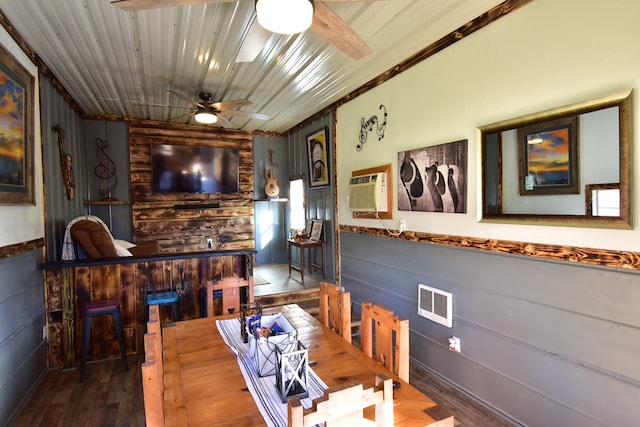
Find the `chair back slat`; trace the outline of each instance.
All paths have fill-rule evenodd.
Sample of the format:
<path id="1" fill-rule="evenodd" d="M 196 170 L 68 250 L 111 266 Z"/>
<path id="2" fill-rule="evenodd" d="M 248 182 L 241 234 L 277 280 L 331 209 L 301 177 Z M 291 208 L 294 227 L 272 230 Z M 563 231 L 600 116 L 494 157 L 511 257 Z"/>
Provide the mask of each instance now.
<path id="1" fill-rule="evenodd" d="M 384 375 L 379 375 L 375 377 L 374 386 L 366 388 L 361 384 L 348 384 L 330 388 L 324 391 L 323 396 L 313 400 L 312 407 L 304 410 L 299 398 L 293 398 L 288 400 L 288 427 L 308 427 L 320 424 L 330 426 L 351 426 L 356 425 L 361 426 L 368 425 L 381 427 L 386 426 L 392 426 L 394 421 L 393 406 L 393 388 L 391 378 Z M 370 420 L 364 417 L 364 411 L 372 406 L 375 420 Z"/>
<path id="2" fill-rule="evenodd" d="M 148 306 L 149 316 L 149 321 L 159 321 L 159 305 L 157 304 L 152 304 Z"/>
<path id="3" fill-rule="evenodd" d="M 207 281 L 207 294 L 206 298 L 207 306 L 207 317 L 211 317 L 215 315 L 214 308 L 214 291 L 222 290 L 222 314 L 226 314 L 232 311 L 236 313 L 240 312 L 240 289 L 246 286 L 247 290 L 248 303 L 254 303 L 254 288 L 253 277 L 246 279 L 236 276 L 231 276 L 222 278 L 216 282 L 212 281 Z"/>
<path id="4" fill-rule="evenodd" d="M 143 393 L 146 425 L 149 427 L 159 427 L 164 426 L 163 385 L 162 356 L 162 350 L 157 348 L 160 341 L 159 336 L 154 333 L 146 333 L 144 337 L 145 353 L 145 361 L 141 367 L 143 386 Z"/>
<path id="5" fill-rule="evenodd" d="M 320 322 L 337 333 L 349 342 L 352 342 L 351 329 L 351 304 L 350 293 L 342 290 L 340 286 L 321 281 L 320 286 Z"/>
<path id="6" fill-rule="evenodd" d="M 407 382 L 409 382 L 409 319 L 401 319 L 391 310 L 385 307 L 368 302 L 362 304 L 361 319 L 361 349 L 368 355 Z"/>
<path id="7" fill-rule="evenodd" d="M 145 413 L 146 427 L 164 427 L 164 412 L 162 394 L 159 383 L 160 374 L 157 366 L 156 361 L 148 361 L 143 363 L 141 367 L 143 384 L 143 393 Z"/>

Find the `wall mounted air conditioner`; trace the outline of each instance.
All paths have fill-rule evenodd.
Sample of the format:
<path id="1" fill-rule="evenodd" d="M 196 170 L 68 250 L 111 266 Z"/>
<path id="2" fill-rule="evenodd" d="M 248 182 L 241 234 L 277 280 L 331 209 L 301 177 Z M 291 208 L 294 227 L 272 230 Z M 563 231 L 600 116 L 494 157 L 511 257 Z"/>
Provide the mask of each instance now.
<path id="1" fill-rule="evenodd" d="M 387 181 L 385 172 L 377 172 L 375 173 L 351 177 L 350 181 L 348 197 L 348 205 L 350 210 L 354 212 L 388 212 L 387 199 Z"/>

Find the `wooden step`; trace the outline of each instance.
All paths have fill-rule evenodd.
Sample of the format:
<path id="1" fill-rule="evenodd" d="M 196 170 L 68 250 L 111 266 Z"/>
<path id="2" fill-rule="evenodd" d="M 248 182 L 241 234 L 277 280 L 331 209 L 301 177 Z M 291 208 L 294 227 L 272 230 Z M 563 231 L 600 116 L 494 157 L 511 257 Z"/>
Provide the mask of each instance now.
<path id="1" fill-rule="evenodd" d="M 274 307 L 289 304 L 297 304 L 309 313 L 315 317 L 319 317 L 319 288 L 312 288 L 303 290 L 265 295 L 255 297 L 255 301 L 261 304 L 263 308 Z"/>

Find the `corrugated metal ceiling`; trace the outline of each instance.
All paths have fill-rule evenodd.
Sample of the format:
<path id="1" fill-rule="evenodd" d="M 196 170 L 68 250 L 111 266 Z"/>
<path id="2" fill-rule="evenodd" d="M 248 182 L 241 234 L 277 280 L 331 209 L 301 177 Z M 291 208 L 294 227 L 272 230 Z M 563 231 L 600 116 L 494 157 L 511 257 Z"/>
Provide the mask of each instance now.
<path id="1" fill-rule="evenodd" d="M 272 35 L 254 62 L 237 63 L 235 59 L 254 18 L 254 1 L 250 0 L 194 6 L 172 7 L 127 13 L 105 0 L 0 0 L 0 8 L 33 51 L 39 55 L 82 109 L 87 116 L 107 116 L 182 122 L 190 122 L 191 117 L 174 118 L 190 112 L 190 104 L 166 91 L 173 90 L 197 101 L 200 90 L 212 92 L 214 101 L 247 98 L 254 103 L 240 110 L 270 115 L 268 120 L 227 117 L 236 129 L 284 132 L 457 28 L 499 4 L 500 0 L 391 0 L 327 3 L 329 7 L 353 28 L 372 48 L 373 53 L 359 60 L 354 60 L 310 30 L 294 36 Z"/>

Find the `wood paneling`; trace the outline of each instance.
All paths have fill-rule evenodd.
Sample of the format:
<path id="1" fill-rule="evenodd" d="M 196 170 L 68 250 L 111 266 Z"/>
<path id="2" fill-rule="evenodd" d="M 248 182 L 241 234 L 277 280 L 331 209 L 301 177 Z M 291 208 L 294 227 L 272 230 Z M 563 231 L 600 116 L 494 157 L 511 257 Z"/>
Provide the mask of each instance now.
<path id="1" fill-rule="evenodd" d="M 480 250 L 547 259 L 634 270 L 640 270 L 640 252 L 622 251 L 535 243 L 462 236 L 442 235 L 430 233 L 406 231 L 399 236 L 391 236 L 383 229 L 342 225 L 339 231 L 373 236 L 394 238 L 403 240 Z"/>
<path id="2" fill-rule="evenodd" d="M 157 240 L 165 252 L 187 252 L 215 250 L 232 250 L 251 249 L 255 248 L 254 229 L 254 177 L 253 140 L 250 132 L 228 130 L 205 126 L 183 125 L 162 122 L 144 121 L 130 121 L 129 126 L 133 241 Z M 151 190 L 151 161 L 150 150 L 151 144 L 175 144 L 238 148 L 240 153 L 240 168 L 239 172 L 240 190 L 238 194 L 154 194 Z M 213 239 L 212 249 L 207 246 L 207 238 Z M 211 207 L 214 203 L 220 207 Z"/>
<path id="3" fill-rule="evenodd" d="M 26 252 L 39 248 L 43 247 L 44 243 L 44 239 L 39 238 L 34 240 L 6 246 L 0 248 L 0 259 L 3 259 L 19 255 Z"/>
<path id="4" fill-rule="evenodd" d="M 253 261 L 254 251 L 239 251 L 228 253 L 193 253 L 182 256 L 170 255 L 155 257 L 127 258 L 121 262 L 117 260 L 83 261 L 68 263 L 52 263 L 44 265 L 47 312 L 47 323 L 49 334 L 47 354 L 49 367 L 63 366 L 68 368 L 76 365 L 79 360 L 82 335 L 82 321 L 81 306 L 89 301 L 116 297 L 120 302 L 126 349 L 128 354 L 143 353 L 143 340 L 147 319 L 147 309 L 145 301 L 147 293 L 174 290 L 179 294 L 179 306 L 180 320 L 202 317 L 206 315 L 204 305 L 206 282 L 224 277 L 235 276 L 246 278 L 253 275 Z M 101 359 L 119 356 L 119 349 L 112 320 L 109 316 L 96 316 L 92 322 L 92 335 L 89 350 L 89 358 Z M 160 317 L 162 321 L 172 320 L 171 306 L 160 306 Z"/>

